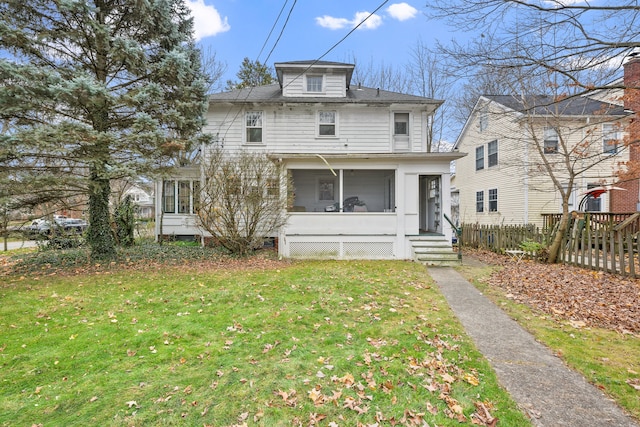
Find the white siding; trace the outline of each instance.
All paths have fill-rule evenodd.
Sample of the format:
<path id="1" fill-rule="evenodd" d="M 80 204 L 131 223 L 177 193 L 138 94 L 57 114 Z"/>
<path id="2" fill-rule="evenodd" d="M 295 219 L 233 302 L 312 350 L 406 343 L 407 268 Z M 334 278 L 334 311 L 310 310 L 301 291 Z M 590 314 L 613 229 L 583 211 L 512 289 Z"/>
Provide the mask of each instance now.
<path id="1" fill-rule="evenodd" d="M 263 111 L 263 146 L 267 151 L 289 153 L 388 153 L 394 151 L 392 132 L 393 122 L 392 110 L 388 107 L 343 105 L 339 104 L 319 105 L 312 104 L 302 105 L 285 105 L 279 106 L 258 107 L 250 106 L 242 110 L 235 108 L 223 108 L 212 106 L 207 117 L 206 131 L 220 138 L 226 149 L 237 149 L 246 145 L 244 139 L 244 112 L 256 110 Z M 418 108 L 411 111 L 410 126 L 410 152 L 424 152 L 425 117 Z M 317 129 L 317 115 L 320 110 L 337 111 L 337 128 L 335 137 L 319 137 Z"/>

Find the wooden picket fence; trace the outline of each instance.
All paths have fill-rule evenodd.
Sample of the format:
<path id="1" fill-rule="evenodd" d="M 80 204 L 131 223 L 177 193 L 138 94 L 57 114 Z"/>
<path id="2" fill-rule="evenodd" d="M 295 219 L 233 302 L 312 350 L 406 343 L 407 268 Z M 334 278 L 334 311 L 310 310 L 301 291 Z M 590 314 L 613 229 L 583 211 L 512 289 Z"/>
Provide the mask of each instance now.
<path id="1" fill-rule="evenodd" d="M 560 262 L 598 271 L 603 271 L 635 278 L 640 277 L 640 263 L 638 254 L 640 253 L 640 213 L 625 214 L 621 217 L 617 214 L 605 217 L 601 212 L 594 216 L 587 213 L 570 219 L 570 224 L 564 237 L 559 257 Z M 558 222 L 542 229 L 531 225 L 523 226 L 490 226 L 474 224 L 462 224 L 461 245 L 469 247 L 486 249 L 498 253 L 523 249 L 522 242 L 549 242 Z M 535 258 L 542 254 L 529 253 L 530 257 Z"/>

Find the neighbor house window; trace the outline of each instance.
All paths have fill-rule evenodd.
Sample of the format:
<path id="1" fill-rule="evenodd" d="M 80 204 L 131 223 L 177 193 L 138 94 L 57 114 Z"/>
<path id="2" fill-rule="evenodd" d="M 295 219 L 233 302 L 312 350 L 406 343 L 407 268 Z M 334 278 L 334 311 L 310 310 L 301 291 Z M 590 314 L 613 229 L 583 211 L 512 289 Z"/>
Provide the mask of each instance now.
<path id="1" fill-rule="evenodd" d="M 484 146 L 478 146 L 480 147 L 476 147 L 476 170 L 480 170 L 484 169 Z"/>
<path id="2" fill-rule="evenodd" d="M 601 198 L 602 196 L 595 198 L 591 195 L 589 195 L 587 201 L 585 209 L 586 212 L 600 212 L 601 210 Z M 587 190 L 588 190 L 601 186 L 598 184 L 588 184 L 587 186 Z"/>
<path id="3" fill-rule="evenodd" d="M 499 141 L 495 140 L 490 142 L 487 145 L 488 163 L 488 167 L 496 166 L 498 163 L 498 142 Z"/>
<path id="4" fill-rule="evenodd" d="M 619 126 L 615 124 L 603 124 L 603 152 L 609 154 L 617 154 L 621 140 L 621 133 L 619 130 Z"/>
<path id="5" fill-rule="evenodd" d="M 278 197 L 280 193 L 280 184 L 278 179 L 276 178 L 269 178 L 266 183 L 267 185 L 267 196 L 272 197 Z"/>
<path id="6" fill-rule="evenodd" d="M 405 136 L 409 134 L 409 113 L 394 113 L 394 135 L 403 135 Z"/>
<path id="7" fill-rule="evenodd" d="M 250 111 L 246 113 L 246 119 L 245 123 L 246 131 L 246 142 L 251 143 L 260 143 L 263 141 L 263 137 L 262 133 L 263 129 L 263 113 L 260 111 Z"/>
<path id="8" fill-rule="evenodd" d="M 480 132 L 482 132 L 487 129 L 488 125 L 488 108 L 489 107 L 485 106 L 480 110 L 478 121 L 479 121 L 479 128 Z"/>
<path id="9" fill-rule="evenodd" d="M 480 213 L 485 211 L 484 210 L 484 191 L 480 191 L 476 192 L 476 212 Z"/>
<path id="10" fill-rule="evenodd" d="M 306 86 L 307 92 L 322 92 L 323 86 L 323 77 L 321 76 L 307 76 L 306 79 Z"/>
<path id="11" fill-rule="evenodd" d="M 558 153 L 558 134 L 555 128 L 551 127 L 544 127 L 544 143 L 543 150 L 545 154 L 551 154 Z"/>
<path id="12" fill-rule="evenodd" d="M 319 122 L 318 131 L 318 136 L 336 136 L 336 125 L 337 113 L 334 111 L 320 111 L 318 115 L 318 124 Z"/>
<path id="13" fill-rule="evenodd" d="M 488 190 L 488 208 L 489 212 L 497 212 L 498 210 L 498 190 L 496 189 L 492 189 Z"/>
<path id="14" fill-rule="evenodd" d="M 191 214 L 196 213 L 199 208 L 200 202 L 200 182 L 196 180 L 167 180 L 163 182 L 162 207 L 164 213 L 168 213 Z"/>

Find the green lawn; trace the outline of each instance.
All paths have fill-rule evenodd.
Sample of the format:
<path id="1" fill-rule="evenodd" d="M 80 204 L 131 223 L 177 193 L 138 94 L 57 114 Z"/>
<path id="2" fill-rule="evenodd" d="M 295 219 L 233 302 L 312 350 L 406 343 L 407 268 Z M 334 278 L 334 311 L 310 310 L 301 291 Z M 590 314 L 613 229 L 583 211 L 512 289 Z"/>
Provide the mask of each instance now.
<path id="1" fill-rule="evenodd" d="M 469 340 L 433 284 L 424 267 L 410 262 L 332 262 L 266 263 L 260 268 L 181 269 L 173 266 L 141 270 L 134 268 L 68 275 L 50 273 L 42 266 L 42 275 L 5 275 L 0 286 L 0 426 L 60 425 L 131 426 L 319 425 L 324 426 L 410 425 L 452 426 L 490 423 L 492 416 L 499 419 L 498 426 L 530 426 L 529 422 L 498 384 L 489 366 Z"/>

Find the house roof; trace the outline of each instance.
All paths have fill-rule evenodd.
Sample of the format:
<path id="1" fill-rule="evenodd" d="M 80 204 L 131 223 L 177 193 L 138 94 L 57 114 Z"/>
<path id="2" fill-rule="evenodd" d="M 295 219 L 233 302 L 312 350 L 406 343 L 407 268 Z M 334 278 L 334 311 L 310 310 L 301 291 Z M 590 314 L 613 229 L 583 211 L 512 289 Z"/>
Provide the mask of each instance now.
<path id="1" fill-rule="evenodd" d="M 541 117 L 574 117 L 597 116 L 622 117 L 630 114 L 621 106 L 585 96 L 570 97 L 557 101 L 550 95 L 526 95 L 522 96 L 510 95 L 482 95 L 478 99 L 471 113 L 467 118 L 463 127 L 453 147 L 459 147 L 461 139 L 466 133 L 468 128 L 473 121 L 474 116 L 478 110 L 489 102 L 493 102 L 514 113 L 522 115 L 529 115 Z"/>
<path id="2" fill-rule="evenodd" d="M 279 84 L 273 84 L 213 94 L 209 96 L 209 103 L 243 104 L 248 103 L 313 103 L 336 104 L 375 104 L 386 105 L 398 103 L 430 105 L 439 106 L 443 101 L 424 97 L 382 90 L 360 86 L 356 88 L 352 87 L 346 91 L 346 97 L 323 97 L 319 96 L 287 97 L 283 96 Z"/>
<path id="3" fill-rule="evenodd" d="M 378 160 L 383 159 L 394 161 L 426 161 L 431 160 L 441 162 L 449 162 L 464 157 L 468 153 L 461 153 L 457 151 L 452 151 L 448 152 L 417 152 L 395 153 L 325 153 L 321 154 L 313 153 L 280 153 L 276 152 L 268 154 L 271 159 L 280 161 L 285 160 L 340 160 L 353 161 L 374 159 Z"/>
<path id="4" fill-rule="evenodd" d="M 516 112 L 544 116 L 552 115 L 555 116 L 561 115 L 566 116 L 584 116 L 605 115 L 624 116 L 625 112 L 622 106 L 583 96 L 571 97 L 556 101 L 554 97 L 546 95 L 527 95 L 523 96 L 505 95 L 486 95 L 482 97 L 502 105 Z"/>

